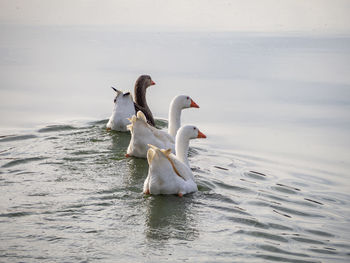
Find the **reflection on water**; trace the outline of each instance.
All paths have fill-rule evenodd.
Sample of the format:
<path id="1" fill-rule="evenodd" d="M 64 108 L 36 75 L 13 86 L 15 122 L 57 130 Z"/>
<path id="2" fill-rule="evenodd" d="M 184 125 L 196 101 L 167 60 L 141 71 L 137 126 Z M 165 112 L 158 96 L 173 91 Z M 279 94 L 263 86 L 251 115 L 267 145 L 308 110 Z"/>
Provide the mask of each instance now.
<path id="1" fill-rule="evenodd" d="M 116 154 L 116 158 L 118 158 L 118 160 L 123 159 L 124 159 L 126 150 L 129 144 L 130 138 L 130 134 L 121 132 L 110 131 L 112 142 L 112 148 L 111 148 Z"/>
<path id="2" fill-rule="evenodd" d="M 146 221 L 146 237 L 154 243 L 154 241 L 165 241 L 170 239 L 174 239 L 190 241 L 196 238 L 199 234 L 196 228 L 197 223 L 196 220 L 196 215 L 193 214 L 193 196 L 190 195 L 180 199 L 175 196 L 151 196 L 147 198 Z"/>

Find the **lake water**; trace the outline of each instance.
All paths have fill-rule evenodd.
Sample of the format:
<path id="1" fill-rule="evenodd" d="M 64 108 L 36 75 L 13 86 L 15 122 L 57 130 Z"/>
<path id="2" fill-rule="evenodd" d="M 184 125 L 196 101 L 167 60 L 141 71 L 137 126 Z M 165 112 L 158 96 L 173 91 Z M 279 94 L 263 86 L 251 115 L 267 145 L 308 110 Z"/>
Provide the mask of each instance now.
<path id="1" fill-rule="evenodd" d="M 0 262 L 260 262 L 265 261 L 288 262 L 349 262 L 350 256 L 350 36 L 308 36 L 297 34 L 276 35 L 272 34 L 192 32 L 127 32 L 107 27 L 24 27 L 2 25 L 0 29 L 0 80 Z M 110 85 L 126 91 L 132 90 L 136 78 L 143 73 L 150 74 L 157 85 L 150 87 L 147 94 L 150 106 L 157 119 L 158 127 L 165 129 L 169 102 L 176 94 L 190 95 L 201 108 L 184 110 L 182 114 L 183 123 L 196 125 L 208 138 L 191 141 L 190 162 L 200 190 L 180 198 L 176 196 L 146 196 L 141 193 L 148 168 L 147 160 L 124 157 L 130 138 L 130 134 L 106 131 L 105 126 L 113 108 L 113 94 Z"/>

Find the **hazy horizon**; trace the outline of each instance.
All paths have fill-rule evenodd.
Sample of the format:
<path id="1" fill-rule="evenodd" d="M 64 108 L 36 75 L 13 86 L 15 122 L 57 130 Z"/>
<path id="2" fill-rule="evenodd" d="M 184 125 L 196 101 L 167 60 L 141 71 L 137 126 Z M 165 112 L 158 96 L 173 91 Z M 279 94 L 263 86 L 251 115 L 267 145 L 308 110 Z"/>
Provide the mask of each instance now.
<path id="1" fill-rule="evenodd" d="M 143 30 L 150 31 L 155 30 L 184 31 L 215 31 L 260 32 L 273 32 L 277 33 L 288 32 L 295 32 L 317 34 L 350 34 L 350 26 L 348 14 L 350 7 L 350 2 L 345 0 L 313 0 L 309 1 L 293 0 L 280 1 L 276 0 L 252 0 L 246 1 L 238 0 L 218 1 L 206 0 L 208 1 L 190 0 L 172 1 L 168 0 L 164 1 L 155 0 L 141 1 L 48 1 L 32 0 L 28 1 L 22 0 L 11 1 L 7 0 L 0 0 L 0 24 L 13 25 L 36 25 L 99 26 L 112 26 L 121 30 Z"/>

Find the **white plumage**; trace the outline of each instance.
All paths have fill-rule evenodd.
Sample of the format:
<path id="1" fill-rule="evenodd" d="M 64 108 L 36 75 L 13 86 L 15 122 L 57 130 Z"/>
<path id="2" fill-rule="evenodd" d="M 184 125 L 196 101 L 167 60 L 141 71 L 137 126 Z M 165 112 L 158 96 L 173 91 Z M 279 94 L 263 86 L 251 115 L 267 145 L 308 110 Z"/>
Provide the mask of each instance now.
<path id="1" fill-rule="evenodd" d="M 143 193 L 148 194 L 152 194 L 156 195 L 161 194 L 177 194 L 181 196 L 185 194 L 198 191 L 191 169 L 184 160 L 187 160 L 188 146 L 190 139 L 199 138 L 205 138 L 207 137 L 194 126 L 189 125 L 181 127 L 177 134 L 176 143 L 176 148 L 178 148 L 178 144 L 183 144 L 182 148 L 187 150 L 175 155 L 171 153 L 171 149 L 163 150 L 153 145 L 149 145 L 149 149 L 147 153 L 147 158 L 149 165 L 148 175 L 144 183 Z"/>
<path id="2" fill-rule="evenodd" d="M 142 158 L 146 158 L 148 148 L 147 144 L 151 144 L 160 148 L 166 149 L 170 148 L 172 152 L 175 152 L 175 136 L 181 124 L 181 113 L 182 109 L 193 107 L 200 108 L 189 96 L 179 95 L 174 98 L 171 103 L 169 109 L 169 132 L 162 131 L 153 127 L 148 124 L 145 116 L 141 111 L 137 112 L 137 116 L 133 116 L 130 120 L 131 124 L 127 126 L 131 133 L 131 139 L 127 151 L 127 156 L 133 156 Z"/>
<path id="3" fill-rule="evenodd" d="M 135 109 L 133 100 L 132 95 L 128 92 L 124 94 L 123 93 L 123 92 L 113 88 L 117 93 L 117 94 L 114 100 L 114 106 L 112 114 L 107 124 L 107 129 L 126 132 L 127 130 L 127 125 L 131 122 L 129 122 L 128 118 L 131 118 L 135 113 Z"/>

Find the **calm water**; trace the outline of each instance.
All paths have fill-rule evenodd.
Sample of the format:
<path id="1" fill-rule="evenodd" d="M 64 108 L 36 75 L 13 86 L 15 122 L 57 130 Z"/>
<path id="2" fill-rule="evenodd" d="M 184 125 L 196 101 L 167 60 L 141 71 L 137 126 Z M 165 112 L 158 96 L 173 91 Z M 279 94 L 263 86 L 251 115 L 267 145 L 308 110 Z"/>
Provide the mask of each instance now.
<path id="1" fill-rule="evenodd" d="M 38 28 L 1 26 L 0 52 L 1 56 L 0 121 L 0 262 L 261 262 L 266 261 L 289 262 L 348 262 L 350 258 L 350 74 L 350 37 L 309 37 L 294 35 L 285 36 L 227 33 L 134 33 L 118 32 L 110 28 Z M 106 131 L 105 126 L 113 106 L 113 94 L 109 87 L 113 85 L 124 90 L 131 90 L 135 80 L 141 73 L 149 73 L 157 84 L 148 91 L 149 103 L 160 127 L 166 129 L 167 107 L 172 97 L 178 94 L 189 94 L 202 108 L 183 110 L 183 122 L 195 125 L 209 137 L 191 142 L 190 161 L 200 191 L 180 198 L 176 196 L 146 196 L 141 193 L 148 166 L 146 160 L 124 157 L 130 134 Z"/>

